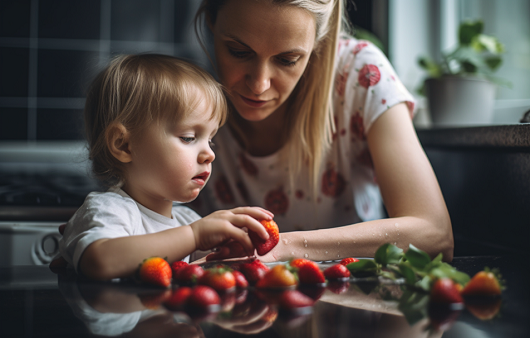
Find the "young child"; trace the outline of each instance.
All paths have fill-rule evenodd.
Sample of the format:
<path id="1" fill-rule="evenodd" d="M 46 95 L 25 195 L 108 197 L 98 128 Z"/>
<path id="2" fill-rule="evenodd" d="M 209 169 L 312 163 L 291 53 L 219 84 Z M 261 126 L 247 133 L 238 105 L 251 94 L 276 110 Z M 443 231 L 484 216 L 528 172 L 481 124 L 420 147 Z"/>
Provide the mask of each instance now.
<path id="1" fill-rule="evenodd" d="M 253 207 L 243 207 L 215 212 L 203 218 L 190 209 L 172 202 L 188 202 L 195 199 L 208 180 L 215 155 L 211 148 L 211 140 L 225 120 L 227 112 L 226 102 L 220 85 L 204 70 L 174 57 L 154 54 L 117 56 L 94 80 L 88 92 L 84 114 L 89 153 L 94 175 L 111 188 L 107 192 L 90 192 L 84 203 L 68 222 L 60 243 L 61 256 L 80 273 L 92 279 L 105 280 L 132 275 L 143 260 L 153 256 L 165 257 L 168 261 L 189 260 L 189 255 L 196 250 L 209 250 L 231 239 L 240 242 L 250 255 L 254 248 L 244 228 L 257 232 L 265 240 L 269 236 L 258 220 L 271 219 L 273 215 L 264 209 Z"/>

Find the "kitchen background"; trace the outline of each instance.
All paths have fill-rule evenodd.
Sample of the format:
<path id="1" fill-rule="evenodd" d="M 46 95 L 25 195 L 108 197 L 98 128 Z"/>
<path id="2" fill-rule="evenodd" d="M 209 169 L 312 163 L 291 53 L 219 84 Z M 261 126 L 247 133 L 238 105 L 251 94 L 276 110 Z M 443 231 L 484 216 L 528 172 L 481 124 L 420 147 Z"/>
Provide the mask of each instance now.
<path id="1" fill-rule="evenodd" d="M 192 27 L 193 17 L 199 4 L 199 0 L 0 0 L 0 264 L 46 264 L 56 251 L 57 225 L 67 220 L 89 191 L 100 188 L 87 176 L 88 164 L 83 146 L 82 115 L 86 85 L 113 55 L 122 53 L 157 52 L 186 58 L 212 71 L 211 65 L 197 42 Z M 485 23 L 485 34 L 497 36 L 507 47 L 504 62 L 497 75 L 512 81 L 512 88 L 498 88 L 494 124 L 516 124 L 530 104 L 530 0 L 358 0 L 347 8 L 352 21 L 360 30 L 375 35 L 407 88 L 416 95 L 416 89 L 425 75 L 417 65 L 417 57 L 421 55 L 436 55 L 456 44 L 457 25 L 464 19 L 482 18 Z M 453 220 L 459 220 L 470 199 L 476 199 L 470 207 L 480 210 L 480 205 L 491 205 L 499 201 L 498 216 L 486 218 L 496 220 L 509 212 L 518 228 L 530 224 L 529 217 L 521 219 L 521 210 L 530 201 L 528 148 L 492 159 L 483 152 L 474 157 L 466 153 L 451 154 L 452 161 L 448 162 L 438 149 L 427 150 L 445 194 L 466 197 L 447 201 Z M 503 240 L 500 250 L 519 248 L 521 235 Z M 420 116 L 428 116 L 424 97 L 417 96 Z M 494 201 L 483 204 L 481 198 L 487 198 Z M 528 226 L 522 237 L 528 239 Z M 450 162 L 449 177 L 445 166 Z M 420 128 L 424 121 L 415 121 Z"/>

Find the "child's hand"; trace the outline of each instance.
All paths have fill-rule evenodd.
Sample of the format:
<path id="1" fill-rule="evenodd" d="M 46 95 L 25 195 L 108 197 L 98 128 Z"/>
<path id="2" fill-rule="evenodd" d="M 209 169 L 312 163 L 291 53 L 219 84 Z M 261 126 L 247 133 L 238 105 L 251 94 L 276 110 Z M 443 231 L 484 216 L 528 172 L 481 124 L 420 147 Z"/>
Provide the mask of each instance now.
<path id="1" fill-rule="evenodd" d="M 262 238 L 266 240 L 269 236 L 262 224 L 257 220 L 272 220 L 273 214 L 266 210 L 258 207 L 240 207 L 234 209 L 217 211 L 189 225 L 194 233 L 194 236 L 197 250 L 208 250 L 213 248 L 232 239 L 242 244 L 249 255 L 253 255 L 254 249 L 253 245 L 247 233 L 242 227 L 256 232 Z"/>

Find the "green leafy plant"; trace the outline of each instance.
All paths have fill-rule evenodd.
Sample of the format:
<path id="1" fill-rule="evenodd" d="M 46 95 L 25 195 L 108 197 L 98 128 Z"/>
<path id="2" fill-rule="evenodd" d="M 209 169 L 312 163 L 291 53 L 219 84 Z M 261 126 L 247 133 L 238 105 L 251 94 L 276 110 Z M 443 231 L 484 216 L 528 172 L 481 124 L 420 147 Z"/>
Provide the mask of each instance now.
<path id="1" fill-rule="evenodd" d="M 495 37 L 483 34 L 484 24 L 480 19 L 475 21 L 465 21 L 460 24 L 458 32 L 458 45 L 452 52 L 446 53 L 442 53 L 440 61 L 436 61 L 428 57 L 420 57 L 418 60 L 418 65 L 428 73 L 428 78 L 437 78 L 449 75 L 466 77 L 464 76 L 470 76 L 481 77 L 499 85 L 510 86 L 510 83 L 493 75 L 502 63 L 502 55 L 505 51 L 502 43 Z M 420 94 L 424 95 L 423 85 L 417 90 Z"/>

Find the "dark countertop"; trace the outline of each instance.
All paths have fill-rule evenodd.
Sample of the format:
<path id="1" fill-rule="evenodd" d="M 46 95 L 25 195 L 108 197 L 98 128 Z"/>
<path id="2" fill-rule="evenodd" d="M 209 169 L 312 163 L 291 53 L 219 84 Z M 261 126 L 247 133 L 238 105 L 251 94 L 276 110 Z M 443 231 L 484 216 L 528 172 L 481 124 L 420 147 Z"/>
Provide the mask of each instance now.
<path id="1" fill-rule="evenodd" d="M 44 266 L 20 266 L 16 267 L 0 267 L 0 337 L 99 337 L 129 331 L 121 336 L 134 337 L 239 337 L 243 326 L 226 315 L 222 319 L 198 321 L 191 325 L 189 318 L 181 313 L 169 311 L 163 308 L 148 310 L 144 306 L 155 300 L 161 290 L 123 283 L 99 283 L 79 280 L 71 273 L 57 275 Z M 258 337 L 327 337 L 428 337 L 428 333 L 424 330 L 429 321 L 425 318 L 411 326 L 397 308 L 397 302 L 383 301 L 377 292 L 365 294 L 374 285 L 352 282 L 344 293 L 337 294 L 326 288 L 310 314 L 293 315 L 281 313 L 275 319 L 257 321 L 245 328 L 253 328 Z M 486 267 L 499 268 L 508 286 L 503 293 L 499 314 L 491 320 L 483 321 L 478 319 L 467 309 L 455 314 L 457 319 L 448 330 L 443 333 L 444 338 L 459 337 L 528 337 L 530 333 L 529 263 L 526 257 L 506 256 L 456 257 L 452 264 L 459 270 L 472 275 Z M 263 314 L 267 306 L 251 297 L 250 292 L 247 301 L 234 309 L 249 305 L 244 313 L 249 316 Z M 437 331 L 429 337 L 441 337 L 442 333 Z M 390 289 L 399 292 L 399 286 L 393 285 Z"/>

